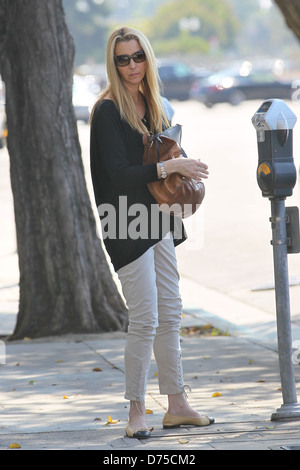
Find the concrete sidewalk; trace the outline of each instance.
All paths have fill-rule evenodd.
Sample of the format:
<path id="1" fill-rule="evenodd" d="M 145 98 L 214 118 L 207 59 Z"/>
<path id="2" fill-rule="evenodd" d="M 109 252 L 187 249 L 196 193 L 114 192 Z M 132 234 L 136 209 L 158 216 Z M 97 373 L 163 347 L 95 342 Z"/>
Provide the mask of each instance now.
<path id="1" fill-rule="evenodd" d="M 277 352 L 262 341 L 258 342 L 242 329 L 237 327 L 234 336 L 217 336 L 187 335 L 182 338 L 182 348 L 185 383 L 190 386 L 189 401 L 197 409 L 215 417 L 215 424 L 201 428 L 186 427 L 164 431 L 161 423 L 166 407 L 166 398 L 158 393 L 155 361 L 151 365 L 146 405 L 151 412 L 148 416 L 148 424 L 154 428 L 150 439 L 142 441 L 125 437 L 124 429 L 127 421 L 128 403 L 123 399 L 124 385 L 123 352 L 125 337 L 122 333 L 95 335 L 82 335 L 19 341 L 6 344 L 6 364 L 0 366 L 1 380 L 1 405 L 0 450 L 9 449 L 11 444 L 18 444 L 21 450 L 102 450 L 114 455 L 141 450 L 154 454 L 158 452 L 176 456 L 201 450 L 279 450 L 288 449 L 295 450 L 300 447 L 300 420 L 270 421 L 271 414 L 282 405 Z M 194 308 L 186 312 L 183 319 L 183 326 L 201 325 L 207 321 L 208 312 Z M 295 373 L 299 384 L 299 366 L 295 366 Z M 214 315 L 215 322 L 228 321 Z M 188 294 L 186 284 L 183 291 Z"/>

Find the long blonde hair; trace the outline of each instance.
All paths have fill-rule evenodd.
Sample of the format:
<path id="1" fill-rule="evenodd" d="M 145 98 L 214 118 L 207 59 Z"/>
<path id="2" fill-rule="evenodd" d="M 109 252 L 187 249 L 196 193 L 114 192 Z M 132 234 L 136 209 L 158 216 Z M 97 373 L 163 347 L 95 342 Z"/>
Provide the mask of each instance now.
<path id="1" fill-rule="evenodd" d="M 107 87 L 100 93 L 95 106 L 102 100 L 109 96 L 114 102 L 118 109 L 123 119 L 134 129 L 142 133 L 148 130 L 143 122 L 138 118 L 135 106 L 132 97 L 127 91 L 117 69 L 114 59 L 115 47 L 118 42 L 124 41 L 137 40 L 140 44 L 146 56 L 146 72 L 140 86 L 140 90 L 144 97 L 147 105 L 148 117 L 151 132 L 161 132 L 163 127 L 169 127 L 169 123 L 163 106 L 159 90 L 160 80 L 158 73 L 156 61 L 153 50 L 148 40 L 144 34 L 135 29 L 127 27 L 123 27 L 114 31 L 107 42 L 106 57 Z"/>

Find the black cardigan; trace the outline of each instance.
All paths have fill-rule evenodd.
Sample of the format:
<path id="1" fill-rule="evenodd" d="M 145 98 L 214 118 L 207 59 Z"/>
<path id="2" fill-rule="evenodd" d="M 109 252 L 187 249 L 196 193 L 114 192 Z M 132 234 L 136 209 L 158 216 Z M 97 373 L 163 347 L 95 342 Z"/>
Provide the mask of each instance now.
<path id="1" fill-rule="evenodd" d="M 122 119 L 116 106 L 111 100 L 103 99 L 96 107 L 94 111 L 91 125 L 90 154 L 91 173 L 95 197 L 101 221 L 104 244 L 115 270 L 117 270 L 136 259 L 161 239 L 170 229 L 173 234 L 175 247 L 186 238 L 182 221 L 177 218 L 167 216 L 158 211 L 156 202 L 147 187 L 147 183 L 158 179 L 156 164 L 142 165 L 144 148 L 141 134 L 131 128 L 129 124 Z M 132 204 L 142 204 L 142 211 L 134 212 L 138 207 Z M 133 211 L 131 215 L 127 213 L 130 206 Z M 107 203 L 111 206 L 103 206 Z M 108 216 L 109 213 L 113 219 Z"/>

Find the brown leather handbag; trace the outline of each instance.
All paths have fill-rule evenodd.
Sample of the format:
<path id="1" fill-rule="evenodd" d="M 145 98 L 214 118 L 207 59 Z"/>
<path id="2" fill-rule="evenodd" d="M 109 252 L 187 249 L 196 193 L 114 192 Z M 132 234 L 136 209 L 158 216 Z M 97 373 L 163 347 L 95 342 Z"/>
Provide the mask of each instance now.
<path id="1" fill-rule="evenodd" d="M 173 173 L 164 178 L 147 184 L 149 190 L 157 202 L 161 211 L 182 218 L 186 218 L 194 214 L 201 204 L 205 195 L 205 187 L 203 183 L 183 176 L 178 173 Z M 155 134 L 149 133 L 147 136 L 147 141 L 144 147 L 143 163 L 144 165 L 167 160 L 173 158 L 174 146 L 177 148 L 177 144 L 181 147 L 181 140 L 182 126 L 178 124 L 161 133 Z M 182 153 L 181 155 L 188 158 L 182 148 Z"/>

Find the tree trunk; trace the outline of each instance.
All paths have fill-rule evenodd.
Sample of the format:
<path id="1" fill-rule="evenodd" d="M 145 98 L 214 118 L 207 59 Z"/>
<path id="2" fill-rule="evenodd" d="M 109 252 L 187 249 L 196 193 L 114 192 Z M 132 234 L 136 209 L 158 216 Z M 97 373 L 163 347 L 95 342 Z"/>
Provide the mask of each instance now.
<path id="1" fill-rule="evenodd" d="M 16 327 L 11 339 L 85 332 L 89 333 L 125 329 L 127 321 L 126 309 L 113 280 L 96 232 L 96 226 L 86 186 L 75 117 L 72 102 L 72 81 L 74 50 L 73 41 L 66 26 L 61 0 L 0 0 L 0 60 L 1 74 L 6 86 L 6 105 L 8 132 L 8 149 L 10 157 L 12 190 L 14 201 L 20 276 L 20 300 Z"/>
<path id="2" fill-rule="evenodd" d="M 285 20 L 288 26 L 294 33 L 299 40 L 300 40 L 300 0 L 274 0 L 277 5 L 281 11 L 285 18 Z"/>

